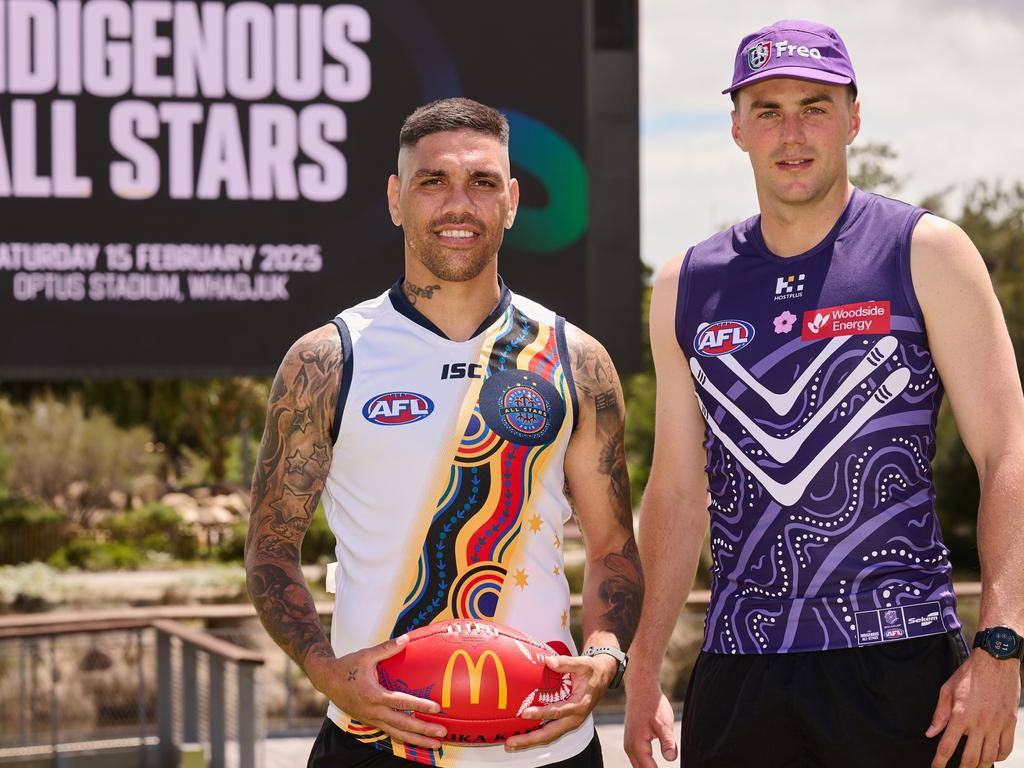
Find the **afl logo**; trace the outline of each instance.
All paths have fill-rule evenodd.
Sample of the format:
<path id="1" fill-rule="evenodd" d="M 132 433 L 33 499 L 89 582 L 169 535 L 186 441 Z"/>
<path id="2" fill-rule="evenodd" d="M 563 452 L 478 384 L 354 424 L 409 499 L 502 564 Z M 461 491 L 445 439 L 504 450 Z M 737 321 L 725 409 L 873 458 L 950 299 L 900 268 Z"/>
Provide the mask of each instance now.
<path id="1" fill-rule="evenodd" d="M 395 391 L 378 395 L 366 402 L 362 410 L 363 418 L 372 423 L 382 425 L 397 425 L 408 424 L 420 421 L 428 417 L 434 411 L 434 404 L 428 397 L 410 392 Z"/>
<path id="2" fill-rule="evenodd" d="M 520 370 L 498 371 L 486 380 L 481 390 L 480 401 L 481 413 L 489 427 L 501 437 L 513 443 L 523 445 L 542 445 L 551 441 L 557 434 L 564 420 L 565 408 L 563 400 L 551 382 L 531 372 Z"/>
<path id="3" fill-rule="evenodd" d="M 751 342 L 755 332 L 752 325 L 742 320 L 726 320 L 700 326 L 694 340 L 694 348 L 700 355 L 711 357 L 734 353 Z"/>

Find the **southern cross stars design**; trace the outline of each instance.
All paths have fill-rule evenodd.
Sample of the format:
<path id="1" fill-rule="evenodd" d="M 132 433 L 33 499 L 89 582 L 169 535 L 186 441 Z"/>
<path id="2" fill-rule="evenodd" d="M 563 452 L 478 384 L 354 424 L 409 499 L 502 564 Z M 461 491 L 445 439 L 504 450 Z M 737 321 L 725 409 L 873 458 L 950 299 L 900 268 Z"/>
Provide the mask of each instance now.
<path id="1" fill-rule="evenodd" d="M 561 574 L 561 570 L 559 566 L 557 564 L 555 567 L 554 565 L 553 573 L 555 576 L 559 576 Z"/>
<path id="2" fill-rule="evenodd" d="M 561 615 L 561 625 L 564 629 L 567 625 L 568 617 L 568 610 L 564 610 Z"/>
<path id="3" fill-rule="evenodd" d="M 556 535 L 554 539 L 554 547 L 559 550 L 561 543 L 560 538 Z"/>
<path id="4" fill-rule="evenodd" d="M 541 529 L 542 525 L 542 519 L 539 515 L 535 514 L 528 521 L 531 532 L 535 533 L 539 533 Z"/>
<path id="5" fill-rule="evenodd" d="M 515 582 L 515 586 L 524 589 L 528 584 L 528 575 L 525 571 L 525 569 L 517 569 L 513 575 Z"/>

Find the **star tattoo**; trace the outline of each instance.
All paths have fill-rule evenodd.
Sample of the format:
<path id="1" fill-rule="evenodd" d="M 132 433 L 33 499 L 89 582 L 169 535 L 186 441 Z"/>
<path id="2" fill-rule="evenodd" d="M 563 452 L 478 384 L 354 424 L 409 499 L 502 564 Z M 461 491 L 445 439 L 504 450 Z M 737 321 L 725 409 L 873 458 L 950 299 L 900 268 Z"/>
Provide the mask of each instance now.
<path id="1" fill-rule="evenodd" d="M 297 494 L 286 485 L 281 496 L 268 506 L 280 515 L 283 522 L 287 522 L 293 519 L 306 516 L 307 512 L 306 507 L 313 494 Z"/>
<path id="2" fill-rule="evenodd" d="M 293 454 L 287 457 L 286 456 L 287 469 L 287 473 L 291 473 L 304 474 L 303 468 L 308 461 L 309 460 L 302 456 L 300 451 L 297 447 Z"/>
<path id="3" fill-rule="evenodd" d="M 314 446 L 310 459 L 318 464 L 321 468 L 329 461 L 329 455 L 326 448 L 323 444 L 317 443 Z"/>
<path id="4" fill-rule="evenodd" d="M 295 411 L 292 424 L 292 427 L 302 432 L 305 432 L 307 428 L 313 421 L 309 413 L 309 407 Z"/>

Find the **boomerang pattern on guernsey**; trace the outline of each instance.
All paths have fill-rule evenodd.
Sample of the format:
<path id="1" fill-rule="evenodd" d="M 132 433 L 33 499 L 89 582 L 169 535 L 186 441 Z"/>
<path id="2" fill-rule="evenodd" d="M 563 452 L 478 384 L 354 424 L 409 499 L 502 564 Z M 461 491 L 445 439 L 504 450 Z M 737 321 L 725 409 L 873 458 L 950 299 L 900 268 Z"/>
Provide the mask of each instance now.
<path id="1" fill-rule="evenodd" d="M 797 652 L 869 645 L 958 630 L 948 555 L 934 510 L 931 462 L 942 386 L 933 364 L 909 272 L 909 239 L 921 211 L 856 191 L 837 226 L 818 247 L 798 258 L 799 268 L 771 254 L 762 242 L 757 216 L 691 249 L 681 273 L 676 335 L 689 364 L 700 411 L 706 423 L 707 472 L 711 502 L 712 589 L 703 649 L 717 654 Z M 800 293 L 785 294 L 792 272 L 800 275 Z"/>

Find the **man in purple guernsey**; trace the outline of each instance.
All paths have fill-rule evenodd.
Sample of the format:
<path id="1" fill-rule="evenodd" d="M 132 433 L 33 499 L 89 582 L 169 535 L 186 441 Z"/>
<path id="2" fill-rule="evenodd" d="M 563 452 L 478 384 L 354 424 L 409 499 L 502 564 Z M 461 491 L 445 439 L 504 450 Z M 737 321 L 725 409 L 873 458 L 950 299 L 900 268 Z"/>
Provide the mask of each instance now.
<path id="1" fill-rule="evenodd" d="M 658 668 L 693 577 L 709 512 L 713 584 L 703 646 L 686 695 L 680 750 L 684 768 L 775 766 L 976 768 L 1006 758 L 1013 747 L 1024 623 L 1024 398 L 1005 324 L 980 254 L 958 226 L 908 204 L 860 191 L 849 183 L 846 150 L 861 128 L 856 79 L 846 48 L 834 29 L 806 21 L 782 21 L 745 37 L 738 50 L 732 84 L 732 137 L 750 159 L 761 213 L 705 241 L 659 270 L 651 302 L 651 341 L 657 373 L 657 428 L 652 473 L 641 510 L 640 548 L 649 587 L 627 677 L 626 747 L 635 768 L 653 768 L 652 739 L 658 739 L 665 759 L 675 759 L 670 706 L 658 687 Z M 945 390 L 981 480 L 978 534 L 983 590 L 978 634 L 969 653 L 961 633 L 946 548 L 934 508 L 932 473 L 936 417 Z"/>

